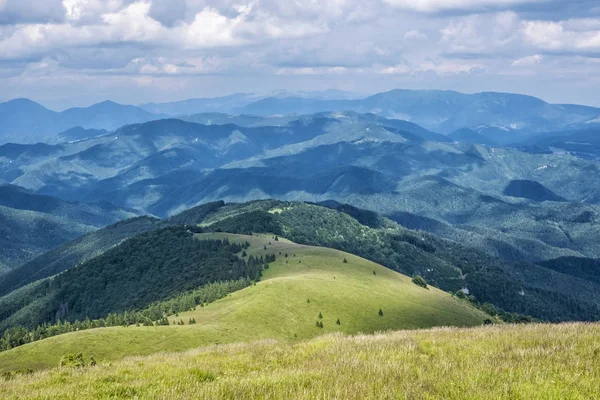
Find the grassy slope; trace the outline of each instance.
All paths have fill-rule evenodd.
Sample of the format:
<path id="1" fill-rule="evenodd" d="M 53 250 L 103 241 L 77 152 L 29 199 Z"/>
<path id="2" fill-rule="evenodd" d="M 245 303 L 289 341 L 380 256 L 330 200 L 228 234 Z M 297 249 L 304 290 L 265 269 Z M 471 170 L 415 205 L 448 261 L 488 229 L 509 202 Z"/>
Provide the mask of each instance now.
<path id="1" fill-rule="evenodd" d="M 42 398 L 77 399 L 88 398 L 251 399 L 258 398 L 281 399 L 395 399 L 399 398 L 490 399 L 591 399 L 597 397 L 600 378 L 600 347 L 597 340 L 600 335 L 600 324 L 563 324 L 559 325 L 509 325 L 461 329 L 453 328 L 396 332 L 367 336 L 348 336 L 333 334 L 297 343 L 284 343 L 272 341 L 206 347 L 182 353 L 129 358 L 116 363 L 81 369 L 54 369 L 4 382 L 0 380 L 0 391 L 5 399 Z"/>
<path id="2" fill-rule="evenodd" d="M 287 340 L 310 338 L 323 333 L 342 331 L 347 333 L 370 332 L 392 329 L 407 329 L 449 325 L 458 326 L 469 326 L 481 324 L 486 315 L 468 305 L 435 288 L 424 289 L 413 284 L 409 278 L 369 261 L 337 250 L 298 245 L 282 239 L 277 242 L 266 235 L 248 236 L 216 233 L 198 235 L 202 238 L 225 238 L 252 242 L 247 255 L 276 254 L 277 259 L 264 274 L 262 281 L 214 303 L 171 319 L 187 321 L 194 316 L 197 325 L 158 327 L 117 327 L 77 332 L 51 338 L 14 349 L 0 354 L 0 370 L 14 370 L 25 367 L 42 368 L 56 365 L 63 354 L 80 351 L 95 356 L 97 360 L 114 360 L 129 355 L 144 355 L 164 351 L 178 351 L 208 344 L 247 341 L 273 338 Z M 316 328 L 319 312 L 323 314 L 324 328 Z M 382 318 L 378 314 L 380 307 L 384 314 Z M 335 324 L 339 317 L 341 325 Z M 342 263 L 345 257 L 349 263 Z"/>

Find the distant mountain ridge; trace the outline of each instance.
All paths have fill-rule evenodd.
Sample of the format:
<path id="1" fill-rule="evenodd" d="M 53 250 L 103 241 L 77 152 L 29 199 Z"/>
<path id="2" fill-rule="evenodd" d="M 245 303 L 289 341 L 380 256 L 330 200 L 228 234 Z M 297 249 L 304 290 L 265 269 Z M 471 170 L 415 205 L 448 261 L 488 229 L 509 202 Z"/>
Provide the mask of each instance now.
<path id="1" fill-rule="evenodd" d="M 506 131 L 517 130 L 529 133 L 555 130 L 575 124 L 582 124 L 600 117 L 600 109 L 586 106 L 549 104 L 540 99 L 530 96 L 514 94 L 490 92 L 467 94 L 451 91 L 421 90 L 405 90 L 397 89 L 356 100 L 318 100 L 294 97 L 282 98 L 264 98 L 237 111 L 248 114 L 267 115 L 288 114 L 292 113 L 307 114 L 328 111 L 355 111 L 361 113 L 374 113 L 383 117 L 408 120 L 432 131 L 446 134 L 462 128 L 488 127 Z M 515 138 L 509 137 L 504 143 L 512 142 Z"/>
<path id="2" fill-rule="evenodd" d="M 550 104 L 536 97 L 517 94 L 490 92 L 467 94 L 452 91 L 396 89 L 368 96 L 336 90 L 307 92 L 281 91 L 271 95 L 265 94 L 240 93 L 218 97 L 197 98 L 165 103 L 149 103 L 138 106 L 123 105 L 107 101 L 83 108 L 77 107 L 58 113 L 27 99 L 17 99 L 0 104 L 0 119 L 4 122 L 0 129 L 0 141 L 37 141 L 78 126 L 87 129 L 98 129 L 113 130 L 127 124 L 140 123 L 167 117 L 182 117 L 206 113 L 271 117 L 275 116 L 304 115 L 325 112 L 342 112 L 351 111 L 415 123 L 432 132 L 447 134 L 465 128 L 471 129 L 483 136 L 491 143 L 505 145 L 526 140 L 534 133 L 591 128 L 600 124 L 600 109 L 581 105 Z"/>
<path id="3" fill-rule="evenodd" d="M 138 107 L 127 105 L 122 105 L 111 101 L 107 101 L 83 108 L 73 108 L 60 112 L 52 111 L 33 101 L 26 99 L 18 99 L 0 104 L 0 142 L 14 141 L 21 142 L 42 141 L 55 136 L 59 133 L 75 127 L 81 127 L 87 129 L 101 129 L 112 130 L 127 124 L 143 122 L 161 118 L 161 115 L 152 114 Z"/>

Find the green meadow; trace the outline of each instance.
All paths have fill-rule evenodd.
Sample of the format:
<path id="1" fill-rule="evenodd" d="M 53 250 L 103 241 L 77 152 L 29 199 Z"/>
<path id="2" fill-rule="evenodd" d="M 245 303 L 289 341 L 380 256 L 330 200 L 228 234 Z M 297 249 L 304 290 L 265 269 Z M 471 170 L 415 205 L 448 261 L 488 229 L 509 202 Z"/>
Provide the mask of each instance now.
<path id="1" fill-rule="evenodd" d="M 600 396 L 600 324 L 571 323 L 558 325 L 501 325 L 467 328 L 435 328 L 427 330 L 412 330 L 353 336 L 335 333 L 297 342 L 273 339 L 242 344 L 214 345 L 179 353 L 163 353 L 145 357 L 130 357 L 117 362 L 104 362 L 92 367 L 52 369 L 0 382 L 0 391 L 5 399 L 99 399 L 122 398 L 157 399 L 377 399 L 594 399 Z"/>
<path id="2" fill-rule="evenodd" d="M 245 257 L 275 254 L 277 259 L 265 269 L 261 281 L 206 306 L 170 317 L 171 326 L 142 327 L 138 326 L 102 328 L 69 333 L 25 345 L 0 354 L 0 371 L 13 371 L 25 368 L 37 370 L 57 366 L 62 356 L 71 353 L 82 353 L 87 356 L 93 355 L 100 363 L 119 360 L 128 356 L 140 356 L 163 352 L 178 352 L 202 346 L 272 339 L 288 344 L 326 334 L 354 334 L 403 329 L 420 329 L 441 326 L 480 326 L 488 316 L 467 303 L 433 287 L 423 288 L 414 284 L 410 278 L 359 257 L 338 250 L 300 245 L 268 235 L 249 236 L 224 233 L 198 234 L 198 239 L 222 239 L 226 237 L 231 241 L 248 241 L 251 245 Z M 188 324 L 192 318 L 196 324 Z"/>

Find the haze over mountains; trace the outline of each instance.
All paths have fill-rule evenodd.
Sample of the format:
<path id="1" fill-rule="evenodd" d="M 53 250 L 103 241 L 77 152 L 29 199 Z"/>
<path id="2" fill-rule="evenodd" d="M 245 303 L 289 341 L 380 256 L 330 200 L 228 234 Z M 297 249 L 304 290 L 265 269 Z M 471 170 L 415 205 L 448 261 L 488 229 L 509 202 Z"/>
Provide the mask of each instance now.
<path id="1" fill-rule="evenodd" d="M 216 98 L 200 98 L 160 104 L 144 104 L 138 107 L 123 105 L 108 101 L 84 108 L 74 108 L 58 113 L 29 100 L 19 99 L 0 104 L 0 116 L 4 122 L 0 130 L 0 141 L 21 140 L 33 141 L 45 140 L 48 136 L 76 127 L 111 130 L 127 124 L 144 122 L 169 116 L 180 116 L 204 113 L 242 114 L 263 116 L 311 114 L 320 112 L 351 111 L 376 114 L 383 117 L 410 121 L 434 132 L 449 134 L 460 129 L 469 128 L 482 135 L 495 144 L 507 144 L 523 141 L 524 137 L 534 133 L 589 128 L 600 124 L 600 109 L 586 106 L 549 104 L 535 97 L 502 93 L 492 93 L 464 94 L 451 91 L 432 91 L 394 90 L 365 97 L 352 93 L 331 90 L 322 92 L 280 92 L 273 96 L 250 94 L 237 94 Z"/>
<path id="2" fill-rule="evenodd" d="M 284 94 L 262 99 L 249 94 L 134 107 L 107 102 L 100 105 L 54 113 L 25 100 L 1 104 L 6 119 L 5 132 L 17 125 L 10 122 L 13 117 L 22 122 L 18 127 L 46 138 L 46 143 L 0 145 L 0 181 L 37 193 L 77 202 L 105 201 L 128 210 L 165 217 L 205 202 L 220 200 L 241 202 L 269 198 L 317 202 L 333 200 L 380 212 L 411 228 L 424 229 L 450 239 L 465 242 L 488 253 L 511 260 L 544 260 L 562 256 L 600 257 L 596 244 L 600 214 L 600 175 L 595 124 L 600 111 L 591 107 L 552 105 L 528 96 L 492 93 L 464 95 L 455 92 L 395 90 L 361 99 L 343 92 Z M 231 114 L 234 110 L 264 115 Z M 519 143 L 499 147 L 498 143 L 514 142 Z M 574 128 L 577 124 L 588 127 L 582 131 Z M 166 118 L 163 113 L 182 116 Z M 305 114 L 329 108 L 335 110 Z"/>

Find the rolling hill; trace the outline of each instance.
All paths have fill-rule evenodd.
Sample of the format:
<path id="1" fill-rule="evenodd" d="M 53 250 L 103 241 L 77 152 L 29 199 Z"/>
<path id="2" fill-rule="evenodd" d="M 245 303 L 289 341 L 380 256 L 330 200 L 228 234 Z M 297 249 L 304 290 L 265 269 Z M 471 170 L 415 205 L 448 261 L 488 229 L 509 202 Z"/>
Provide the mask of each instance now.
<path id="1" fill-rule="evenodd" d="M 95 356 L 99 360 L 114 360 L 130 355 L 150 354 L 165 351 L 178 351 L 207 344 L 266 339 L 292 340 L 312 337 L 329 332 L 365 333 L 391 329 L 412 329 L 436 326 L 470 326 L 482 324 L 487 315 L 469 305 L 436 288 L 423 288 L 412 283 L 410 278 L 359 257 L 337 250 L 295 244 L 282 238 L 275 241 L 271 235 L 248 236 L 223 233 L 198 235 L 199 241 L 227 239 L 231 242 L 250 243 L 245 259 L 276 254 L 276 260 L 270 263 L 259 282 L 206 306 L 171 317 L 171 326 L 158 327 L 117 327 L 88 330 L 57 336 L 0 353 L 0 368 L 5 371 L 23 368 L 46 368 L 56 365 L 63 354 L 81 351 Z M 174 325 L 176 320 L 183 320 L 185 325 Z M 316 327 L 316 321 L 322 322 L 323 327 Z M 191 318 L 195 319 L 196 324 L 188 324 Z"/>
<path id="2" fill-rule="evenodd" d="M 522 318 L 511 313 L 526 314 L 549 321 L 600 320 L 600 282 L 577 271 L 587 268 L 588 258 L 574 258 L 573 267 L 564 268 L 530 263 L 512 263 L 488 256 L 468 246 L 474 240 L 466 233 L 452 242 L 431 234 L 405 229 L 391 220 L 372 212 L 345 205 L 327 204 L 331 209 L 316 205 L 269 200 L 240 204 L 213 203 L 197 207 L 165 221 L 139 219 L 124 222 L 65 245 L 16 270 L 0 281 L 0 290 L 15 290 L 0 298 L 0 329 L 21 325 L 31 329 L 40 323 L 56 321 L 57 315 L 72 322 L 86 317 L 99 318 L 110 312 L 122 312 L 147 306 L 149 302 L 165 300 L 158 287 L 165 286 L 166 294 L 173 295 L 211 281 L 210 275 L 194 274 L 183 280 L 177 270 L 167 273 L 163 268 L 196 268 L 188 246 L 192 245 L 184 232 L 197 224 L 193 231 L 238 233 L 274 233 L 300 244 L 333 248 L 352 253 L 409 276 L 422 275 L 430 284 L 453 293 L 462 290 L 471 293 L 473 302 L 490 303 L 495 306 L 503 319 L 514 321 Z M 57 279 L 43 280 L 25 287 L 34 277 L 41 278 L 69 269 Z M 148 232 L 117 244 L 109 234 L 113 232 L 124 239 L 131 238 L 137 229 Z M 228 280 L 242 278 L 239 267 L 228 268 L 234 274 L 219 278 Z M 176 257 L 166 264 L 164 255 L 174 251 Z M 182 238 L 174 241 L 168 232 L 180 232 Z M 109 272 L 115 267 L 121 276 L 118 280 Z M 152 275 L 155 267 L 164 272 Z M 159 281 L 157 277 L 162 274 L 165 278 Z M 205 280 L 196 283 L 198 276 Z M 108 286 L 100 282 L 114 282 Z M 73 269 L 74 263 L 82 263 Z"/>

